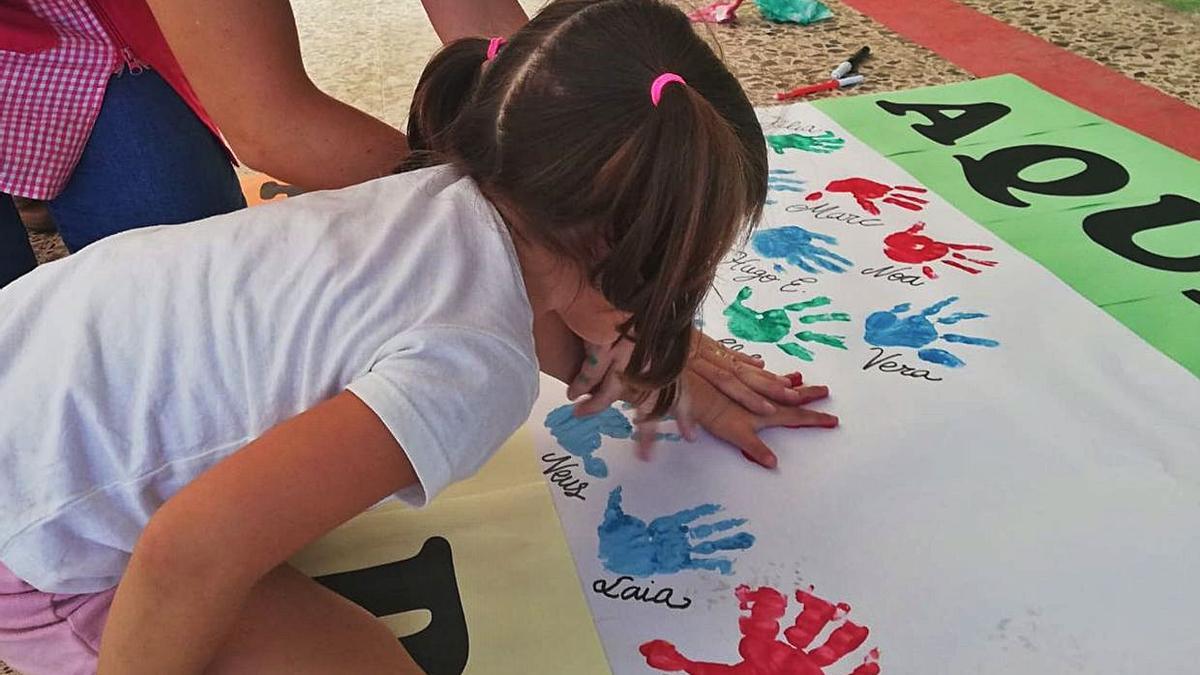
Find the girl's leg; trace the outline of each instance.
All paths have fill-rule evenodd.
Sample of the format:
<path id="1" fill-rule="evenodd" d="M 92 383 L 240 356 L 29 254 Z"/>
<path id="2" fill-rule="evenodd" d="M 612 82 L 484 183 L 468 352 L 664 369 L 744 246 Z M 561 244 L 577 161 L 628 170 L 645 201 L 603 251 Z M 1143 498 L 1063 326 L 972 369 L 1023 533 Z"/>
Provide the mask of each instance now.
<path id="1" fill-rule="evenodd" d="M 11 197 L 0 192 L 0 288 L 36 267 L 36 260 L 24 225 Z"/>
<path id="2" fill-rule="evenodd" d="M 206 672 L 210 674 L 231 675 L 270 673 L 287 673 L 291 675 L 338 673 L 380 673 L 410 675 L 422 672 L 383 623 L 361 608 L 320 585 L 288 565 L 283 565 L 264 578 L 254 589 L 237 623 L 218 656 Z"/>
<path id="3" fill-rule="evenodd" d="M 237 176 L 222 145 L 168 84 L 157 73 L 148 69 L 135 74 L 125 70 L 110 80 L 100 112 L 81 158 L 65 190 L 49 204 L 49 209 L 69 250 L 74 251 L 108 235 L 137 227 L 188 222 L 245 207 Z"/>

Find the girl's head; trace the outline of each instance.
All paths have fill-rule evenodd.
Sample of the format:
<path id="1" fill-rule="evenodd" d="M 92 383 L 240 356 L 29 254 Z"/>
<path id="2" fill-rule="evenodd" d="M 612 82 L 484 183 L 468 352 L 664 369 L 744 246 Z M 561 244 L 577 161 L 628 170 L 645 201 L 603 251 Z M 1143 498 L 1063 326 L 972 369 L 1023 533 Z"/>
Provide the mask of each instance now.
<path id="1" fill-rule="evenodd" d="M 660 413 L 669 404 L 690 347 L 692 320 L 710 285 L 721 257 L 759 216 L 766 194 L 767 159 L 761 128 L 741 87 L 680 11 L 657 0 L 559 0 L 547 6 L 488 60 L 489 39 L 464 39 L 446 46 L 425 68 L 413 100 L 408 131 L 414 154 L 402 170 L 452 161 L 511 215 L 514 236 L 535 243 L 578 268 L 588 282 L 580 293 L 598 294 L 618 312 L 606 312 L 636 344 L 626 376 L 633 385 L 665 389 L 655 409 Z M 580 302 L 578 311 L 563 314 L 572 329 L 593 320 L 583 314 L 596 302 Z M 652 101 L 652 84 L 667 72 L 685 81 L 663 78 L 657 104 Z"/>

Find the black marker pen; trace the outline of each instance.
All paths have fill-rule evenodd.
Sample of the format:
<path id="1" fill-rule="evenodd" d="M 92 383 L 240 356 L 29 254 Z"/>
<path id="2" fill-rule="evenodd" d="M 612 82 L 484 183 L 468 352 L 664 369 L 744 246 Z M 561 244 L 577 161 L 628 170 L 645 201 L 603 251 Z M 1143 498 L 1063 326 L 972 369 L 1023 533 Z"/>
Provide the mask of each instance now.
<path id="1" fill-rule="evenodd" d="M 861 61 L 871 54 L 869 46 L 864 46 L 845 61 L 838 65 L 831 73 L 831 79 L 840 79 L 855 69 Z"/>

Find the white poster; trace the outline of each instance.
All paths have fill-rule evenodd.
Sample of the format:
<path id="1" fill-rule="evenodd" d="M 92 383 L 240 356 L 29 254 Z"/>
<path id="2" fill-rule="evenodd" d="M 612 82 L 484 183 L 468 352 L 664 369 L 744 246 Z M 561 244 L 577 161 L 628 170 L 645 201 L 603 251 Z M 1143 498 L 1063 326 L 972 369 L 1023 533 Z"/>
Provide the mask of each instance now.
<path id="1" fill-rule="evenodd" d="M 763 359 L 777 373 L 803 372 L 806 383 L 830 385 L 831 397 L 813 407 L 839 415 L 840 429 L 771 430 L 763 436 L 781 457 L 778 470 L 764 470 L 714 439 L 688 445 L 666 429 L 651 463 L 635 458 L 628 411 L 616 407 L 586 421 L 569 418 L 563 387 L 547 380 L 532 419 L 537 448 L 610 664 L 617 673 L 868 675 L 875 673 L 1200 673 L 1200 381 L 1022 254 L 974 223 L 808 104 L 764 110 L 764 129 L 771 138 L 771 203 L 756 234 L 726 259 L 702 316 L 705 333 Z"/>

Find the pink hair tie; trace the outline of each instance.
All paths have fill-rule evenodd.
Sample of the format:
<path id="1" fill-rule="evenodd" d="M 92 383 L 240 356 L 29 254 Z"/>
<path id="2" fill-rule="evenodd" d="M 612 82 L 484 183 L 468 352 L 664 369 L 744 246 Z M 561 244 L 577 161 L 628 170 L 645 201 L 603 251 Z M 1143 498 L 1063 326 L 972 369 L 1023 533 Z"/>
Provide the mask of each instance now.
<path id="1" fill-rule="evenodd" d="M 486 56 L 486 61 L 492 61 L 497 55 L 499 50 L 506 42 L 505 38 L 501 37 L 492 37 L 489 41 Z"/>
<path id="2" fill-rule="evenodd" d="M 650 95 L 653 105 L 657 107 L 660 101 L 663 88 L 670 83 L 677 82 L 686 86 L 686 81 L 678 74 L 668 72 L 664 72 L 655 79 L 650 88 Z"/>

